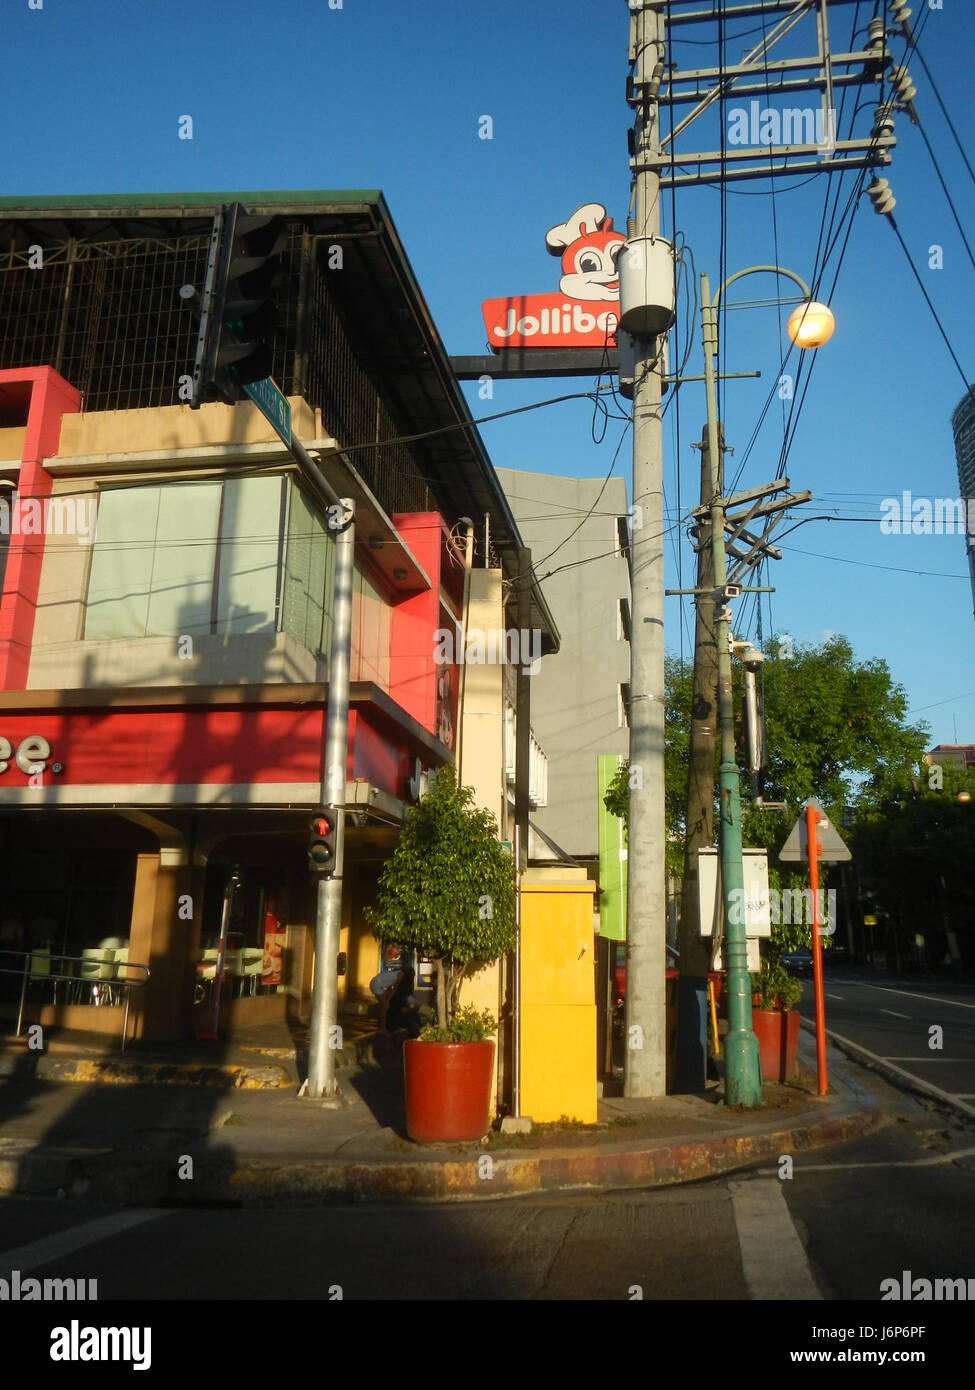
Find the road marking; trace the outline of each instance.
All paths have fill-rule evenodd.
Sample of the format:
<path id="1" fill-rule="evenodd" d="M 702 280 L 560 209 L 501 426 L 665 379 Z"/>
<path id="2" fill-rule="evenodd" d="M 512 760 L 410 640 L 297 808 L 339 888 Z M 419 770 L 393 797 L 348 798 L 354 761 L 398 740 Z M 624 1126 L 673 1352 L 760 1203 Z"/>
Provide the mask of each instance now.
<path id="1" fill-rule="evenodd" d="M 975 1004 L 971 1004 L 941 996 L 932 996 L 905 990 L 901 990 L 875 985 L 865 981 L 848 980 L 839 982 L 846 986 L 863 987 L 893 993 L 898 995 L 923 999 L 934 1003 L 952 1005 L 971 1009 L 975 1009 Z"/>
<path id="2" fill-rule="evenodd" d="M 938 1156 L 915 1160 L 893 1160 L 881 1162 L 859 1162 L 809 1165 L 797 1162 L 794 1169 L 795 1174 L 847 1170 L 901 1168 L 918 1168 L 948 1164 L 963 1158 L 975 1157 L 975 1147 Z M 759 1174 L 778 1174 L 776 1169 L 758 1169 Z"/>
<path id="3" fill-rule="evenodd" d="M 916 1088 L 945 1101 L 975 1118 L 975 1106 L 968 1105 L 958 1098 L 956 1094 L 945 1091 L 931 1083 L 922 1080 L 917 1076 L 896 1065 L 888 1059 L 871 1051 L 861 1044 L 846 1038 L 832 1030 L 827 1029 L 827 1036 L 878 1063 L 910 1081 Z"/>
<path id="4" fill-rule="evenodd" d="M 754 1300 L 822 1300 L 822 1295 L 813 1278 L 806 1255 L 792 1220 L 779 1179 L 754 1179 L 729 1183 L 744 1275 L 750 1298 Z"/>
<path id="5" fill-rule="evenodd" d="M 826 997 L 832 999 L 841 1000 L 845 997 L 843 996 L 831 993 L 827 993 Z"/>
<path id="6" fill-rule="evenodd" d="M 116 1212 L 17 1248 L 0 1252 L 0 1266 L 25 1272 L 56 1261 L 98 1242 L 142 1224 L 174 1213 L 168 1210 L 137 1210 Z"/>
<path id="7" fill-rule="evenodd" d="M 911 1016 L 900 1013 L 890 1010 L 881 1008 L 877 1011 L 896 1017 L 903 1019 L 910 1020 Z"/>

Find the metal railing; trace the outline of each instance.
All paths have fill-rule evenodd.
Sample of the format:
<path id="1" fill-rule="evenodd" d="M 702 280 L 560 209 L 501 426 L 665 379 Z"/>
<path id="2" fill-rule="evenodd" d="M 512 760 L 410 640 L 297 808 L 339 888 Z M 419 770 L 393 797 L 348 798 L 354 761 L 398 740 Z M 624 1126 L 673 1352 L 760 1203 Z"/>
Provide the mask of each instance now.
<path id="1" fill-rule="evenodd" d="M 50 952 L 45 949 L 34 948 L 26 950 L 0 949 L 0 973 L 22 976 L 16 1035 L 20 1037 L 28 984 L 32 981 L 56 983 L 62 981 L 75 984 L 118 986 L 124 991 L 124 1008 L 120 1051 L 125 1051 L 131 989 L 145 989 L 150 975 L 149 967 L 137 962 L 117 961 L 90 955 L 77 956 Z M 109 965 L 112 971 L 110 975 L 87 976 L 71 972 L 64 974 L 51 971 L 50 966 L 54 961 L 73 962 L 101 969 Z M 119 972 L 133 969 L 143 972 L 143 978 L 134 980 L 120 979 Z M 5 965 L 1 960 L 6 957 L 23 958 L 20 966 Z"/>

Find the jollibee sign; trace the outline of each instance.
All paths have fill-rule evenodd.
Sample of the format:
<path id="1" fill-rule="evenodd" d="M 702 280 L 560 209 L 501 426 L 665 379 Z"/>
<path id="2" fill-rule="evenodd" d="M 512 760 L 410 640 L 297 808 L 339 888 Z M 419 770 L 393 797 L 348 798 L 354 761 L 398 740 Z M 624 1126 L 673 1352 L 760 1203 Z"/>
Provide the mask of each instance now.
<path id="1" fill-rule="evenodd" d="M 481 306 L 489 343 L 495 349 L 518 347 L 600 347 L 614 343 L 619 314 L 619 283 L 617 261 L 626 241 L 622 233 L 614 229 L 603 205 L 589 202 L 576 209 L 565 222 L 549 228 L 544 239 L 549 254 L 561 256 L 561 274 L 558 293 L 543 293 L 488 299 Z"/>

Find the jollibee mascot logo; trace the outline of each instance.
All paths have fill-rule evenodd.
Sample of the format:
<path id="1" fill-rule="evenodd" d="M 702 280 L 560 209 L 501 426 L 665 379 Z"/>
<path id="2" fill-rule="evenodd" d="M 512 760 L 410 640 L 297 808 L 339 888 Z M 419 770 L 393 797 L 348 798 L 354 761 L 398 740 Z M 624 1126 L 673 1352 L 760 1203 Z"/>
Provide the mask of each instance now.
<path id="1" fill-rule="evenodd" d="M 622 233 L 614 229 L 603 205 L 591 202 L 579 206 L 566 221 L 549 228 L 544 238 L 548 253 L 562 258 L 559 292 L 496 298 L 483 301 L 482 310 L 489 343 L 493 349 L 516 347 L 597 347 L 615 344 L 619 297 L 618 260 L 626 241 Z M 615 307 L 597 310 L 596 304 L 610 304 Z"/>
<path id="2" fill-rule="evenodd" d="M 619 287 L 617 261 L 625 242 L 623 235 L 614 229 L 604 207 L 596 202 L 578 207 L 566 222 L 550 228 L 545 237 L 546 247 L 552 255 L 561 255 L 562 275 L 558 285 L 563 295 L 578 300 L 619 301 Z"/>

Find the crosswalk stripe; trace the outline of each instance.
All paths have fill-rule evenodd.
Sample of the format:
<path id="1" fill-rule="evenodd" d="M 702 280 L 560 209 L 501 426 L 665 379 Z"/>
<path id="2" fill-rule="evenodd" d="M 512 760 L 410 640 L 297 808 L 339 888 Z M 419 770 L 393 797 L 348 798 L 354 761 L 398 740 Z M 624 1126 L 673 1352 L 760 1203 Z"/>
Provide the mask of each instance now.
<path id="1" fill-rule="evenodd" d="M 778 1179 L 755 1179 L 729 1183 L 744 1275 L 750 1297 L 756 1300 L 823 1300 L 812 1275 L 804 1249 L 794 1226 Z"/>
<path id="2" fill-rule="evenodd" d="M 97 1219 L 13 1249 L 0 1252 L 0 1270 L 27 1272 L 61 1259 L 98 1242 L 150 1221 L 174 1214 L 169 1210 L 146 1209 L 114 1212 Z"/>

